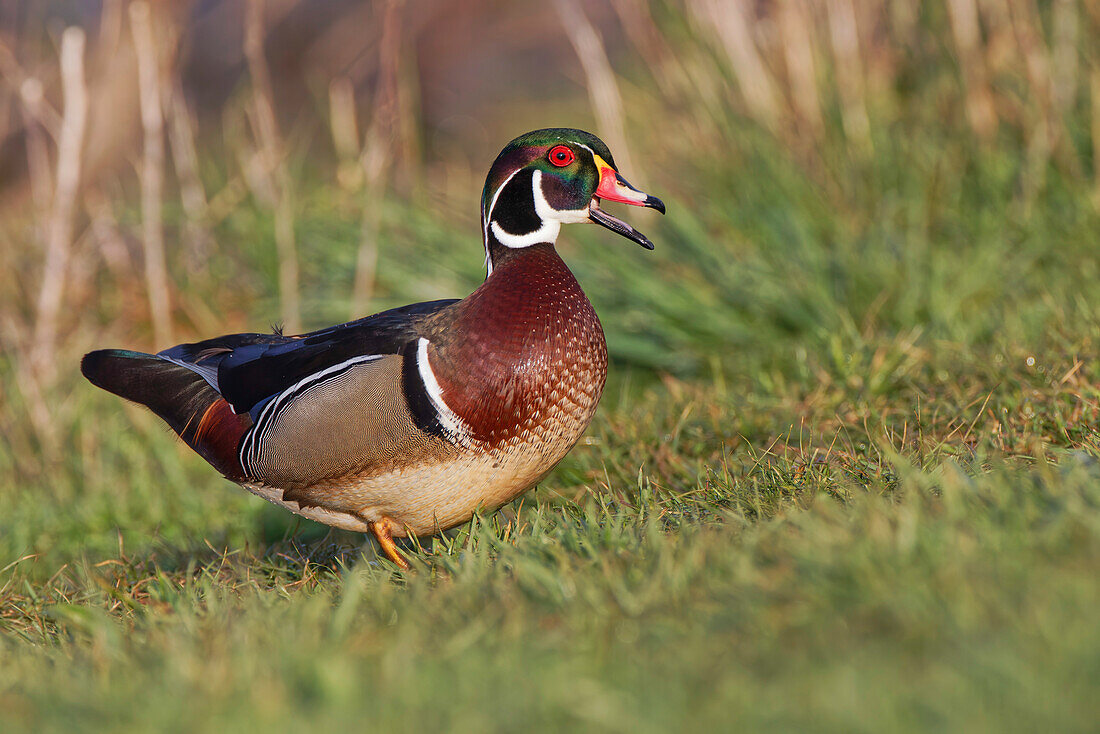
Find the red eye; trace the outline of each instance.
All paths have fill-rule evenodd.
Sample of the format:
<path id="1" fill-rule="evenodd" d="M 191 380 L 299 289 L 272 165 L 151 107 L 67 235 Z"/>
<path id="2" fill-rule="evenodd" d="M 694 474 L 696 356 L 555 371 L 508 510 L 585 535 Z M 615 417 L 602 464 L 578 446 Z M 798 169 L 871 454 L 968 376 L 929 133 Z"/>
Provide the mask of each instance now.
<path id="1" fill-rule="evenodd" d="M 575 155 L 571 149 L 564 145 L 557 145 L 550 150 L 548 156 L 551 163 L 556 166 L 561 167 L 567 166 L 575 160 Z"/>

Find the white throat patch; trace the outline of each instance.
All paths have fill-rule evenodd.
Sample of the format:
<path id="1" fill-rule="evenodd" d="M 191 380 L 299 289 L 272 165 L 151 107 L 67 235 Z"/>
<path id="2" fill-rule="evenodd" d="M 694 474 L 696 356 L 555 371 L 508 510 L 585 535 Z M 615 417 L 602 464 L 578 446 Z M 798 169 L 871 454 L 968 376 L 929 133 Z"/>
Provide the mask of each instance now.
<path id="1" fill-rule="evenodd" d="M 556 211 L 551 207 L 546 199 L 541 186 L 542 172 L 536 169 L 532 176 L 532 191 L 535 211 L 541 222 L 541 226 L 534 231 L 522 234 L 507 233 L 496 221 L 492 221 L 490 211 L 490 226 L 494 235 L 501 244 L 513 249 L 518 249 L 541 243 L 554 243 L 560 231 L 560 221 L 554 217 Z"/>
<path id="2" fill-rule="evenodd" d="M 580 223 L 588 220 L 588 206 L 575 210 L 558 210 L 553 208 L 546 199 L 542 186 L 542 172 L 536 169 L 532 176 L 532 190 L 535 212 L 541 221 L 540 227 L 532 232 L 517 234 L 507 232 L 492 217 L 497 198 L 507 183 L 501 185 L 493 199 L 487 218 L 492 233 L 501 244 L 512 249 L 518 249 L 542 243 L 554 243 L 560 231 L 561 223 Z M 491 273 L 491 261 L 488 266 Z"/>

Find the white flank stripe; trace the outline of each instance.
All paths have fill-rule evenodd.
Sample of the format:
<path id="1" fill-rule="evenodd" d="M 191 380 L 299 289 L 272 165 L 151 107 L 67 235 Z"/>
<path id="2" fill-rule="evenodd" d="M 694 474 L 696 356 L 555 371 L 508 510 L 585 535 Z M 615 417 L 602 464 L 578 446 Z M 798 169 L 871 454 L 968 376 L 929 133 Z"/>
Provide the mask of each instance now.
<path id="1" fill-rule="evenodd" d="M 427 338 L 419 338 L 417 352 L 417 369 L 429 399 L 436 411 L 443 429 L 461 443 L 468 443 L 468 430 L 460 417 L 449 408 L 443 399 L 441 388 L 431 368 L 427 350 L 429 343 Z"/>

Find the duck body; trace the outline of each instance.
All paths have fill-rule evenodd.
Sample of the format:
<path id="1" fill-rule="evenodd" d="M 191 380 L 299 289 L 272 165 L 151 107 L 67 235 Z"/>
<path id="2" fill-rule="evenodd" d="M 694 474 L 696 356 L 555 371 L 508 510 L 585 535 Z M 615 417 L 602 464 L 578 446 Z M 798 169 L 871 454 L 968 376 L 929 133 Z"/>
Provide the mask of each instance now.
<path id="1" fill-rule="evenodd" d="M 393 353 L 352 365 L 341 377 L 309 400 L 299 399 L 262 424 L 254 424 L 241 439 L 241 467 L 249 489 L 300 514 L 348 529 L 365 531 L 371 522 L 391 518 L 396 536 L 428 534 L 466 522 L 478 508 L 491 509 L 511 501 L 547 473 L 576 443 L 593 416 L 605 382 L 607 358 L 603 332 L 592 306 L 552 246 L 527 249 L 496 269 L 483 285 L 463 301 L 441 304 L 438 310 L 412 322 Z M 439 404 L 451 412 L 440 418 Z"/>
<path id="2" fill-rule="evenodd" d="M 250 491 L 307 518 L 353 531 L 373 531 L 390 559 L 407 568 L 390 537 L 432 534 L 466 522 L 479 509 L 489 510 L 511 501 L 546 475 L 578 441 L 594 415 L 606 379 L 607 353 L 603 331 L 594 309 L 554 247 L 558 208 L 547 209 L 561 183 L 545 184 L 539 172 L 550 155 L 572 142 L 591 152 L 594 135 L 566 129 L 533 132 L 506 146 L 490 174 L 483 203 L 483 225 L 488 277 L 465 299 L 413 304 L 305 335 L 237 334 L 174 347 L 154 355 L 105 349 L 85 355 L 81 370 L 95 385 L 151 408 L 218 471 Z M 608 175 L 597 166 L 611 156 L 592 152 L 596 182 L 579 192 L 586 212 L 591 207 L 616 225 L 605 225 L 648 246 L 648 240 L 597 208 L 595 192 Z M 581 208 L 557 191 L 562 221 L 579 221 Z M 622 192 L 605 185 L 603 195 L 637 197 L 620 177 Z M 516 145 L 531 135 L 538 144 Z"/>

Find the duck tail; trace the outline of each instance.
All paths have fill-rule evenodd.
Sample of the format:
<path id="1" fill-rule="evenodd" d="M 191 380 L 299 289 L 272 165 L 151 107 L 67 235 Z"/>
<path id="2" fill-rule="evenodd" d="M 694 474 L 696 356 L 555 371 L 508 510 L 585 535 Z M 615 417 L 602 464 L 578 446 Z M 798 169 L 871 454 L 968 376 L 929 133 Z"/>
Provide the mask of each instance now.
<path id="1" fill-rule="evenodd" d="M 248 413 L 237 415 L 228 402 L 199 374 L 183 366 L 150 354 L 124 350 L 98 350 L 86 354 L 81 363 L 82 374 L 94 385 L 114 394 L 147 407 L 164 420 L 188 445 L 228 478 L 239 482 L 245 478 L 238 454 L 240 440 L 252 423 Z"/>

